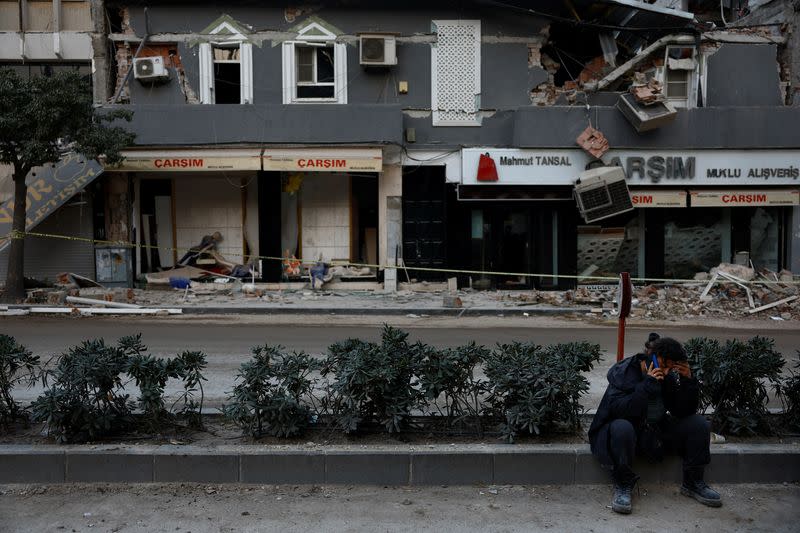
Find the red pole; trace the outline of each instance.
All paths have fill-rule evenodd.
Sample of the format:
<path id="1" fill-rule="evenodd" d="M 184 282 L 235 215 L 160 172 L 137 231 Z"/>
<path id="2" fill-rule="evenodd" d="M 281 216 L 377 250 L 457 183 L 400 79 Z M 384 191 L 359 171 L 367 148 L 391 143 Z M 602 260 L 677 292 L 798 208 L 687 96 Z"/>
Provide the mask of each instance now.
<path id="1" fill-rule="evenodd" d="M 618 305 L 619 317 L 618 332 L 617 355 L 617 362 L 621 361 L 624 356 L 624 350 L 625 328 L 626 318 L 630 315 L 632 299 L 632 286 L 629 273 L 623 271 L 620 275 L 618 294 Z"/>

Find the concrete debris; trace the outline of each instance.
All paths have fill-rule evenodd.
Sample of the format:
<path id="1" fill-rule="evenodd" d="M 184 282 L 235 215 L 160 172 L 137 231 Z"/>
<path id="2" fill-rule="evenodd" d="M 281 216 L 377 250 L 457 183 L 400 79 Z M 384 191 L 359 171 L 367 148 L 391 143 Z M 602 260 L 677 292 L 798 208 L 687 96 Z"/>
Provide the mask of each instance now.
<path id="1" fill-rule="evenodd" d="M 577 137 L 576 142 L 580 147 L 595 158 L 600 159 L 609 149 L 609 142 L 603 133 L 591 126 L 587 126 L 587 128 Z"/>

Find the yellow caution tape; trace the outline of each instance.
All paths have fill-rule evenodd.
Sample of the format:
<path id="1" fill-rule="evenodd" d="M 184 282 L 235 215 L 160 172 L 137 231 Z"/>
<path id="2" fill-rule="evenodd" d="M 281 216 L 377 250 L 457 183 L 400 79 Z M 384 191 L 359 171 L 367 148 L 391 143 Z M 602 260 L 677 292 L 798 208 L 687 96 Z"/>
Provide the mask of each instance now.
<path id="1" fill-rule="evenodd" d="M 456 269 L 410 266 L 383 265 L 379 264 L 357 263 L 346 261 L 333 261 L 328 263 L 332 266 L 343 266 L 366 267 L 380 269 L 401 269 L 409 271 L 416 271 L 455 274 L 468 274 L 494 276 L 505 276 L 576 279 L 585 280 L 619 282 L 619 276 L 586 276 L 544 273 L 511 272 Z M 4 237 L 0 238 L 0 243 L 7 238 L 20 239 L 26 236 L 41 238 L 49 238 L 131 248 L 166 250 L 181 253 L 189 252 L 191 248 L 138 244 L 125 241 L 115 241 L 63 235 L 33 232 L 20 232 L 13 230 Z M 681 283 L 704 284 L 710 280 L 679 279 L 669 278 L 632 278 L 631 282 L 652 283 Z M 786 285 L 795 284 L 800 284 L 800 281 L 742 280 L 741 284 L 782 284 Z M 289 258 L 271 256 L 253 255 L 247 255 L 253 259 L 285 261 Z M 719 278 L 716 283 L 738 283 L 729 280 Z M 302 263 L 307 262 L 300 258 L 292 258 Z"/>

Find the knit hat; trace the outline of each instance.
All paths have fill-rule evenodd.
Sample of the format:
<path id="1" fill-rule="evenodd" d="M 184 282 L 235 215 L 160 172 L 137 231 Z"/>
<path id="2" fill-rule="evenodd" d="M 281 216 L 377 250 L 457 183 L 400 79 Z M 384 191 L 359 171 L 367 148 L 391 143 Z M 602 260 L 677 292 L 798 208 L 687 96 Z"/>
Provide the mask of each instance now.
<path id="1" fill-rule="evenodd" d="M 648 338 L 645 344 L 646 349 L 647 348 L 651 348 L 653 344 L 656 341 L 660 339 L 660 335 L 658 333 L 652 332 L 648 335 Z"/>

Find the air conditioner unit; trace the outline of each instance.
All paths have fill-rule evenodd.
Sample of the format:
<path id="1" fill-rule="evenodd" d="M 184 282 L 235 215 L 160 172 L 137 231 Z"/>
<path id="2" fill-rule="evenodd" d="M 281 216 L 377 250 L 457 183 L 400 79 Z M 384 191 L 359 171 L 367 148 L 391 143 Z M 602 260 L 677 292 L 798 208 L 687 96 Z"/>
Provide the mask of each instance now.
<path id="1" fill-rule="evenodd" d="M 649 105 L 645 105 L 638 102 L 632 94 L 628 93 L 623 93 L 618 100 L 616 106 L 634 127 L 638 133 L 658 128 L 671 122 L 677 115 L 677 111 L 671 104 L 666 101 L 658 101 Z"/>
<path id="2" fill-rule="evenodd" d="M 582 172 L 574 189 L 574 196 L 581 214 L 587 223 L 593 222 L 632 210 L 633 206 L 627 184 L 624 171 L 621 167 L 613 166 L 604 166 Z"/>
<path id="3" fill-rule="evenodd" d="M 137 80 L 149 82 L 166 81 L 170 77 L 168 69 L 164 66 L 164 58 L 160 56 L 139 58 L 134 60 L 134 76 Z"/>
<path id="4" fill-rule="evenodd" d="M 380 34 L 359 34 L 360 64 L 366 66 L 388 66 L 397 64 L 396 47 L 396 38 L 394 35 Z"/>

